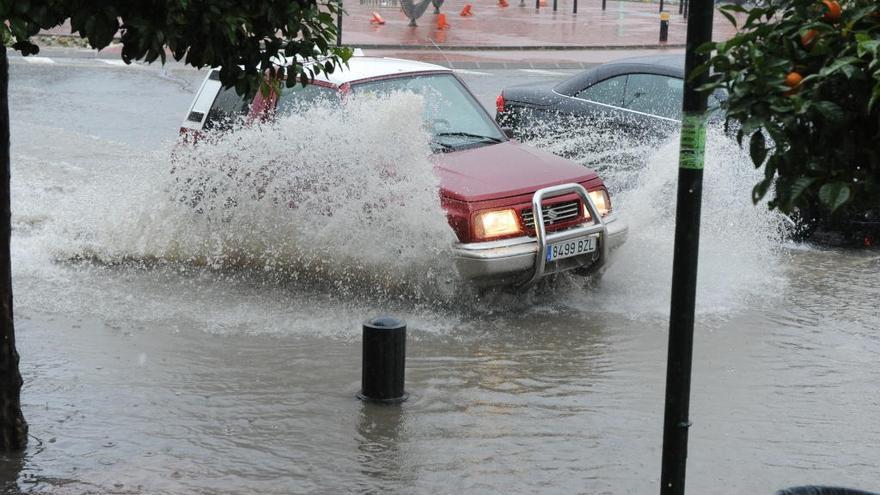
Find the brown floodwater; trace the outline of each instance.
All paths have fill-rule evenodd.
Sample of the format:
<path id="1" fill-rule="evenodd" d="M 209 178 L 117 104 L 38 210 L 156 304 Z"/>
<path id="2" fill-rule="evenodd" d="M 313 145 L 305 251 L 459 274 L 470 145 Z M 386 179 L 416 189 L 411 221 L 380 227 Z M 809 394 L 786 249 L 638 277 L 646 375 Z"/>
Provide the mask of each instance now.
<path id="1" fill-rule="evenodd" d="M 17 336 L 25 385 L 21 395 L 32 438 L 24 457 L 4 460 L 0 470 L 8 491 L 59 493 L 186 494 L 392 492 L 417 493 L 656 493 L 659 482 L 672 236 L 669 198 L 675 151 L 673 141 L 655 150 L 636 187 L 617 196 L 618 213 L 631 225 L 631 236 L 597 288 L 571 277 L 522 293 L 473 291 L 449 270 L 444 233 L 436 231 L 436 211 L 422 211 L 392 226 L 345 224 L 349 230 L 287 224 L 272 205 L 241 200 L 235 214 L 200 216 L 171 199 L 176 182 L 168 178 L 170 141 L 200 76 L 194 73 L 78 66 L 39 67 L 12 62 L 14 268 Z M 787 486 L 815 483 L 879 489 L 880 399 L 880 332 L 880 251 L 821 249 L 780 240 L 780 218 L 749 203 L 752 168 L 736 148 L 718 140 L 707 169 L 700 265 L 687 484 L 691 493 L 769 493 Z M 355 397 L 360 385 L 360 322 L 379 314 L 394 314 L 408 322 L 406 403 L 392 406 L 360 403 Z M 329 160 L 358 155 L 358 136 L 324 131 L 302 137 L 303 146 L 338 146 L 338 154 L 311 162 L 335 174 L 341 196 L 381 184 L 343 178 L 357 174 Z M 366 110 L 352 107 L 352 119 L 375 118 L 387 135 L 363 133 L 379 149 L 404 146 L 396 156 L 419 156 L 418 142 L 407 149 L 392 123 L 412 117 L 407 99 Z M 235 143 L 246 150 L 272 150 L 291 124 Z M 345 127 L 329 113 L 317 126 Z M 418 178 L 423 164 L 415 159 L 409 173 Z"/>

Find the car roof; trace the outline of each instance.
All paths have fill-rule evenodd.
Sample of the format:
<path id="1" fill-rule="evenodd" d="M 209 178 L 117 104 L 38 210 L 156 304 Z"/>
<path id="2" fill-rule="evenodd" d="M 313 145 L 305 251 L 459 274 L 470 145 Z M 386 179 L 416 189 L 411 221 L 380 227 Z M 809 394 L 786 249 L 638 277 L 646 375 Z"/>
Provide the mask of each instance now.
<path id="1" fill-rule="evenodd" d="M 344 64 L 339 67 L 331 74 L 323 74 L 316 76 L 315 80 L 320 80 L 338 86 L 348 83 L 385 76 L 411 73 L 428 72 L 447 72 L 452 73 L 451 69 L 442 66 L 421 62 L 401 59 L 380 57 L 368 57 L 356 56 L 349 59 L 347 68 Z"/>
<path id="2" fill-rule="evenodd" d="M 602 65 L 608 66 L 631 65 L 661 66 L 666 68 L 679 69 L 684 70 L 684 54 L 679 55 L 654 55 L 631 57 L 620 59 Z"/>
<path id="3" fill-rule="evenodd" d="M 684 78 L 684 55 L 656 55 L 650 56 L 629 57 L 602 64 L 592 69 L 580 73 L 562 82 L 553 89 L 557 92 L 566 95 L 573 95 L 585 88 L 600 81 L 623 74 L 641 73 L 662 75 L 671 77 Z"/>

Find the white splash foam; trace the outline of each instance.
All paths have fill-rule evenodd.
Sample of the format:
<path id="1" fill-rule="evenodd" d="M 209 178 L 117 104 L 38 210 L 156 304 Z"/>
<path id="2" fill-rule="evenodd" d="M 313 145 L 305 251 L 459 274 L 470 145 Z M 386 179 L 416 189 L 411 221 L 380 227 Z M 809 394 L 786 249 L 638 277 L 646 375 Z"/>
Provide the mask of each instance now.
<path id="1" fill-rule="evenodd" d="M 764 204 L 752 205 L 750 193 L 760 174 L 751 164 L 747 155 L 719 130 L 710 128 L 704 173 L 698 270 L 697 312 L 704 315 L 725 315 L 762 302 L 766 294 L 776 293 L 784 283 L 782 271 L 784 252 L 781 233 L 784 221 L 782 215 L 769 211 Z M 615 261 L 606 272 L 600 290 L 586 295 L 582 302 L 594 305 L 596 309 L 640 317 L 667 314 L 669 310 L 678 166 L 678 136 L 674 135 L 650 155 L 645 168 L 639 172 L 635 186 L 622 191 L 611 200 L 615 209 L 630 228 L 629 240 L 615 255 Z M 605 180 L 613 185 L 616 178 L 613 168 L 605 166 Z M 631 172 L 624 169 L 623 174 L 630 181 Z"/>

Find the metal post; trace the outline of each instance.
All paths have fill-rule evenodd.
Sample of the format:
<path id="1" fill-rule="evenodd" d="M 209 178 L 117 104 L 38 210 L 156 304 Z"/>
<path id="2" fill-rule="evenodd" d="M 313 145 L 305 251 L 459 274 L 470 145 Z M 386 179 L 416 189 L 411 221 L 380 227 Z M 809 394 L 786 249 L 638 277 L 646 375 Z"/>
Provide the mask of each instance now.
<path id="1" fill-rule="evenodd" d="M 659 11 L 660 12 L 662 13 L 664 9 L 664 0 L 660 0 Z"/>
<path id="2" fill-rule="evenodd" d="M 714 0 L 695 0 L 695 14 L 688 20 L 687 32 L 683 102 L 683 115 L 681 128 L 672 285 L 669 334 L 661 479 L 660 495 L 684 495 L 689 422 L 689 407 L 693 344 L 694 320 L 701 202 L 706 130 L 707 94 L 695 90 L 708 80 L 708 71 L 693 79 L 688 77 L 696 67 L 707 62 L 708 53 L 698 54 L 695 49 L 712 39 L 713 13 Z"/>
<path id="3" fill-rule="evenodd" d="M 536 9 L 537 10 L 541 9 L 540 8 L 540 0 L 536 0 L 536 5 L 535 3 Z"/>
<path id="4" fill-rule="evenodd" d="M 668 40 L 669 20 L 670 16 L 668 12 L 660 12 L 660 25 L 659 42 L 666 43 Z"/>
<path id="5" fill-rule="evenodd" d="M 364 323 L 363 328 L 362 359 L 362 389 L 356 396 L 362 400 L 387 403 L 395 403 L 407 400 L 408 395 L 404 390 L 406 339 L 406 326 L 404 322 L 391 317 L 378 317 Z"/>
<path id="6" fill-rule="evenodd" d="M 336 46 L 341 48 L 342 44 L 342 28 L 343 6 L 343 0 L 338 0 L 338 5 L 339 11 L 337 17 L 337 27 Z"/>
<path id="7" fill-rule="evenodd" d="M 573 14 L 577 14 L 577 12 L 578 0 L 574 0 L 573 5 Z"/>
<path id="8" fill-rule="evenodd" d="M 606 0 L 602 0 L 602 10 L 605 11 L 606 9 Z"/>
<path id="9" fill-rule="evenodd" d="M 683 12 L 684 0 L 678 0 L 678 12 L 679 14 L 683 14 Z"/>
<path id="10" fill-rule="evenodd" d="M 553 0 L 553 12 L 556 12 L 557 10 L 557 8 L 558 0 Z"/>
<path id="11" fill-rule="evenodd" d="M 688 17 L 690 0 L 684 0 L 684 4 L 683 15 L 686 20 Z"/>

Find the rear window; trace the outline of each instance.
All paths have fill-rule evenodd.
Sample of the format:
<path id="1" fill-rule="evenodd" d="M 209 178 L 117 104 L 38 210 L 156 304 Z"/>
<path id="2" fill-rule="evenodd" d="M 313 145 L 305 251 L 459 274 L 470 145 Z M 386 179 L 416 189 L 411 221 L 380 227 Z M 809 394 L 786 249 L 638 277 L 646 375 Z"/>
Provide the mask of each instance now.
<path id="1" fill-rule="evenodd" d="M 204 124 L 204 130 L 212 129 L 227 130 L 241 117 L 247 114 L 249 109 L 249 101 L 244 97 L 239 95 L 233 86 L 219 91 L 209 111 Z M 219 73 L 215 71 L 210 74 L 211 79 L 219 80 Z"/>

